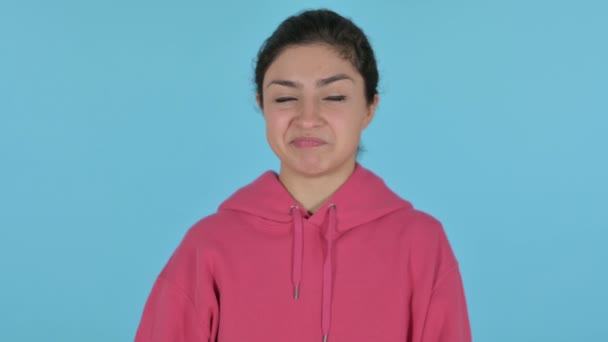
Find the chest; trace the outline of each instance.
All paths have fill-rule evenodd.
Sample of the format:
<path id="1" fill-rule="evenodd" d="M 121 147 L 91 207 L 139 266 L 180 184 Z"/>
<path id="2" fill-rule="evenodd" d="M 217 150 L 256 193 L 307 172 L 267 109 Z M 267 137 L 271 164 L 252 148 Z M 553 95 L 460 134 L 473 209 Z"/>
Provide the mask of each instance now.
<path id="1" fill-rule="evenodd" d="M 397 231 L 376 226 L 358 227 L 338 236 L 329 248 L 328 242 L 320 230 L 305 224 L 302 238 L 301 280 L 298 300 L 294 299 L 294 285 L 293 281 L 294 263 L 294 242 L 293 233 L 243 234 L 237 241 L 227 242 L 218 257 L 215 265 L 220 306 L 219 341 L 224 342 L 254 340 L 258 337 L 289 341 L 322 341 L 323 291 L 326 286 L 324 268 L 328 260 L 328 252 L 331 248 L 331 314 L 329 318 L 331 329 L 332 341 L 404 341 L 407 333 L 406 328 L 409 317 L 408 302 L 411 292 L 404 271 L 403 248 Z"/>

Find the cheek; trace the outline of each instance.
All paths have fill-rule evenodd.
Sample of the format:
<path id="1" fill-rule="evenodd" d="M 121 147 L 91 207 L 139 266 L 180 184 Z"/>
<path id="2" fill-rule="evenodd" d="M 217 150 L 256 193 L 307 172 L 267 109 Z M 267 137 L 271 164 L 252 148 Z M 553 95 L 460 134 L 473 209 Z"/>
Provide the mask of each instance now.
<path id="1" fill-rule="evenodd" d="M 278 137 L 282 136 L 287 129 L 290 121 L 288 113 L 277 111 L 267 111 L 264 116 L 266 123 L 267 135 L 273 137 Z"/>
<path id="2" fill-rule="evenodd" d="M 334 113 L 331 118 L 332 126 L 337 130 L 343 133 L 353 133 L 360 134 L 361 129 L 364 116 L 359 107 L 353 107 L 345 108 L 339 112 Z"/>

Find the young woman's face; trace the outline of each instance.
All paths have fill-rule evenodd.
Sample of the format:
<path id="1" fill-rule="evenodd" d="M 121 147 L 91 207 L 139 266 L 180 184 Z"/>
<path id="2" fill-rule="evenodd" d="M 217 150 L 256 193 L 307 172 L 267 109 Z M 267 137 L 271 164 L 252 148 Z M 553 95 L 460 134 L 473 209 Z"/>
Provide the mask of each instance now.
<path id="1" fill-rule="evenodd" d="M 290 47 L 283 51 L 270 66 L 265 74 L 263 88 L 263 110 L 266 123 L 267 138 L 271 148 L 281 161 L 281 167 L 300 174 L 310 176 L 326 174 L 354 165 L 361 134 L 371 121 L 378 101 L 377 94 L 372 105 L 367 105 L 363 78 L 350 62 L 344 59 L 334 50 L 326 45 L 316 44 Z"/>

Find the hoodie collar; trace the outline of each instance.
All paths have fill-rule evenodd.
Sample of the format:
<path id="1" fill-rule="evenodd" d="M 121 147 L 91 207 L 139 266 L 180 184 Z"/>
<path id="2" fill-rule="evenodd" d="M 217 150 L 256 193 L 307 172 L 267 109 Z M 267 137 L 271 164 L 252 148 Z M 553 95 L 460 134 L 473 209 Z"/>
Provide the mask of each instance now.
<path id="1" fill-rule="evenodd" d="M 336 232 L 340 233 L 371 221 L 400 209 L 412 208 L 411 204 L 389 189 L 381 178 L 357 162 L 354 171 L 349 177 L 315 213 L 306 220 L 320 228 L 326 220 L 330 206 L 334 205 L 340 209 L 335 212 L 337 224 Z M 241 188 L 220 205 L 219 210 L 235 210 L 274 221 L 288 223 L 294 220 L 290 209 L 294 206 L 303 208 L 301 204 L 290 194 L 280 181 L 276 172 L 268 170 L 251 183 Z M 306 211 L 301 209 L 304 216 Z"/>

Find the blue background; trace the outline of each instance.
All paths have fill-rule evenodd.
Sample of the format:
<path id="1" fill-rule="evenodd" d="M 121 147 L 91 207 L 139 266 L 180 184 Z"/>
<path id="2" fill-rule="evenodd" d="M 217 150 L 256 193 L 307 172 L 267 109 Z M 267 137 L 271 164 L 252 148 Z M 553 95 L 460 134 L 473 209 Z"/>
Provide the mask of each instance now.
<path id="1" fill-rule="evenodd" d="M 266 144 L 262 115 L 255 105 L 252 62 L 261 43 L 285 17 L 305 8 L 327 6 L 351 18 L 366 31 L 376 51 L 381 75 L 381 101 L 375 120 L 362 137 L 366 151 L 359 161 L 383 177 L 396 192 L 442 221 L 461 264 L 475 341 L 608 341 L 607 312 L 608 144 L 608 22 L 606 1 L 363 1 L 23 1 L 0 0 L 0 341 L 132 341 L 145 300 L 155 278 L 189 226 L 214 211 L 222 200 L 269 168 L 277 169 L 279 163 Z"/>

